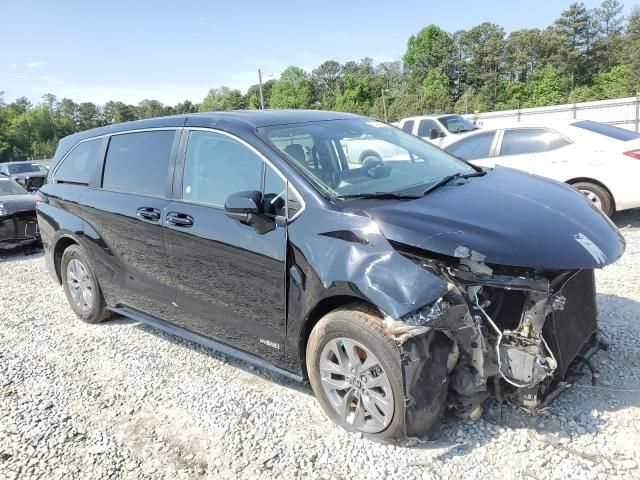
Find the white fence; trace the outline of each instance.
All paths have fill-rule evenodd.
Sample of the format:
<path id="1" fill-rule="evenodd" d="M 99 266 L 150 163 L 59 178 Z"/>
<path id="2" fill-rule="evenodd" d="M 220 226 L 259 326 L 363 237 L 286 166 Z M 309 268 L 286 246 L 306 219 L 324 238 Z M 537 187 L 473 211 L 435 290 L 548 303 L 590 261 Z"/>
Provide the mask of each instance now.
<path id="1" fill-rule="evenodd" d="M 640 96 L 580 103 L 511 110 L 464 115 L 468 118 L 473 120 L 479 126 L 486 128 L 499 127 L 515 123 L 541 123 L 557 121 L 569 121 L 574 119 L 583 120 L 592 120 L 617 126 L 638 132 L 640 131 Z"/>

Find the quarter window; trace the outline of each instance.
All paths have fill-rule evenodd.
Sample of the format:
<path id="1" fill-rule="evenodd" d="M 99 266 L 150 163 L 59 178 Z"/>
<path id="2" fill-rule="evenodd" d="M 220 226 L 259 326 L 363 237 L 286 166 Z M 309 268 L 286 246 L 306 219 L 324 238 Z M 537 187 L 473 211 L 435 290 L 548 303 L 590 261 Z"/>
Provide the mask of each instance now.
<path id="1" fill-rule="evenodd" d="M 101 139 L 95 139 L 79 143 L 67 156 L 62 162 L 55 175 L 56 182 L 62 182 L 88 185 L 95 171 L 101 144 Z"/>
<path id="2" fill-rule="evenodd" d="M 448 152 L 461 159 L 467 161 L 489 157 L 490 156 L 491 148 L 495 134 L 495 131 L 479 134 L 473 136 L 459 141 L 453 144 L 446 149 Z"/>
<path id="3" fill-rule="evenodd" d="M 233 193 L 244 191 L 260 191 L 262 172 L 262 162 L 261 158 L 241 143 L 225 135 L 213 132 L 191 131 L 189 137 L 184 168 L 182 196 L 185 200 L 219 206 L 223 206 L 228 196 Z"/>
<path id="4" fill-rule="evenodd" d="M 176 131 L 161 130 L 144 132 L 115 135 L 111 137 L 106 157 L 102 185 L 106 189 L 147 196 L 165 196 L 172 147 Z"/>
<path id="5" fill-rule="evenodd" d="M 405 122 L 402 127 L 403 130 L 409 133 L 412 133 L 413 131 L 414 124 L 414 120 L 409 120 Z"/>
<path id="6" fill-rule="evenodd" d="M 269 166 L 267 165 L 265 169 L 265 176 L 263 192 L 263 212 L 268 215 L 279 216 L 285 216 L 285 211 L 287 190 L 287 186 L 283 179 Z"/>
<path id="7" fill-rule="evenodd" d="M 544 152 L 560 148 L 570 143 L 556 132 L 546 129 L 539 129 L 530 128 L 526 129 L 509 129 L 505 130 L 499 156 L 537 153 Z"/>

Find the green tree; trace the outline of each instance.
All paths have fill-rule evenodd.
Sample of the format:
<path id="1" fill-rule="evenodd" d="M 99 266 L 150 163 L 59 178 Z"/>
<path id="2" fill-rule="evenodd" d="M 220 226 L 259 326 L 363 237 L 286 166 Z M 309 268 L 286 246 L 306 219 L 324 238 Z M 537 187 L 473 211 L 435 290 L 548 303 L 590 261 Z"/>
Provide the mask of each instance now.
<path id="1" fill-rule="evenodd" d="M 425 105 L 428 113 L 445 113 L 450 111 L 451 107 L 451 100 L 449 94 L 449 82 L 447 77 L 440 69 L 434 68 L 429 71 L 423 82 L 424 98 Z"/>
<path id="2" fill-rule="evenodd" d="M 636 94 L 640 94 L 640 75 L 637 73 L 640 72 L 640 8 L 636 7 L 633 11 L 628 20 L 626 32 L 626 39 L 627 43 L 626 48 L 626 56 L 631 66 L 631 72 L 635 72 L 631 80 L 632 87 L 636 90 Z"/>
<path id="3" fill-rule="evenodd" d="M 557 68 L 552 65 L 547 65 L 540 76 L 532 83 L 531 90 L 531 95 L 528 107 L 543 106 L 561 104 L 567 102 L 567 83 Z"/>
<path id="4" fill-rule="evenodd" d="M 305 108 L 310 108 L 312 99 L 312 85 L 304 71 L 298 67 L 289 66 L 281 75 L 279 80 L 274 84 L 271 92 L 270 105 L 271 108 L 290 108 L 294 109 Z"/>
<path id="5" fill-rule="evenodd" d="M 122 123 L 123 122 L 135 120 L 135 112 L 134 114 L 135 107 L 131 106 L 119 101 L 107 101 L 103 108 L 103 119 L 106 124 Z"/>
<path id="6" fill-rule="evenodd" d="M 558 39 L 560 46 L 558 54 L 559 55 L 561 71 L 571 79 L 571 88 L 587 83 L 590 77 L 589 66 L 591 51 L 591 44 L 593 40 L 593 24 L 590 13 L 582 3 L 572 3 L 567 10 L 563 11 L 561 15 L 554 23 L 554 32 Z"/>
<path id="7" fill-rule="evenodd" d="M 25 97 L 20 97 L 10 104 L 8 106 L 18 114 L 23 113 L 32 107 L 31 101 Z"/>
<path id="8" fill-rule="evenodd" d="M 597 31 L 597 38 L 594 43 L 595 56 L 598 70 L 610 70 L 614 65 L 618 64 L 622 53 L 624 23 L 623 6 L 618 0 L 604 0 L 599 8 L 595 9 L 594 15 Z"/>
<path id="9" fill-rule="evenodd" d="M 433 24 L 430 24 L 415 35 L 410 36 L 407 43 L 407 49 L 403 57 L 404 66 L 406 70 L 410 72 L 418 78 L 423 78 L 433 69 L 439 69 L 443 72 L 448 72 L 454 52 L 454 42 L 450 35 L 439 27 Z"/>
<path id="10" fill-rule="evenodd" d="M 135 114 L 138 119 L 142 119 L 159 117 L 164 115 L 164 106 L 160 101 L 156 100 L 145 99 L 138 103 L 138 105 L 135 109 Z"/>

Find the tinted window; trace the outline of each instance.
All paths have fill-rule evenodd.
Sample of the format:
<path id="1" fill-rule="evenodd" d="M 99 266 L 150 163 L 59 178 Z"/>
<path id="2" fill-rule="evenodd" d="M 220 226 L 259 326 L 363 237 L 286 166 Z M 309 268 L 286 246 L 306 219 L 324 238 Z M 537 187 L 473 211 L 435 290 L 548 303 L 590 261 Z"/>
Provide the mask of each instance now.
<path id="1" fill-rule="evenodd" d="M 537 153 L 544 152 L 562 147 L 569 143 L 565 139 L 555 132 L 545 129 L 509 129 L 504 132 L 502 144 L 500 152 L 500 156 L 509 155 Z"/>
<path id="2" fill-rule="evenodd" d="M 491 148 L 495 132 L 493 131 L 472 136 L 455 143 L 447 148 L 445 150 L 459 158 L 467 161 L 476 159 L 485 158 L 490 156 Z"/>
<path id="3" fill-rule="evenodd" d="M 405 122 L 402 127 L 403 130 L 409 133 L 412 133 L 413 131 L 414 124 L 414 120 L 409 120 Z"/>
<path id="4" fill-rule="evenodd" d="M 40 167 L 36 164 L 26 163 L 13 163 L 8 165 L 8 170 L 9 174 L 17 174 L 35 172 L 41 173 Z"/>
<path id="5" fill-rule="evenodd" d="M 442 129 L 439 126 L 434 120 L 428 119 L 422 119 L 419 124 L 417 135 L 421 137 L 430 137 L 431 131 L 433 129 L 435 130 L 437 135 L 439 135 L 442 133 Z"/>
<path id="6" fill-rule="evenodd" d="M 192 131 L 189 137 L 185 161 L 183 181 L 183 199 L 196 202 L 222 206 L 230 194 L 242 191 L 259 191 L 261 186 L 262 168 L 262 160 L 248 148 L 239 142 L 225 135 L 212 132 Z"/>
<path id="7" fill-rule="evenodd" d="M 164 196 L 166 192 L 167 179 L 172 146 L 175 135 L 175 131 L 152 131 L 117 135 L 111 137 L 105 162 L 103 178 L 103 188 L 141 195 L 158 196 Z"/>
<path id="8" fill-rule="evenodd" d="M 479 128 L 468 120 L 458 115 L 451 115 L 449 116 L 439 117 L 440 122 L 444 125 L 447 130 L 452 133 L 461 133 L 476 130 Z"/>
<path id="9" fill-rule="evenodd" d="M 91 178 L 94 173 L 98 160 L 98 156 L 100 148 L 101 139 L 96 139 L 83 142 L 77 145 L 65 158 L 55 173 L 55 180 L 58 182 L 66 182 L 84 184 L 89 184 Z"/>
<path id="10" fill-rule="evenodd" d="M 269 215 L 280 216 L 285 216 L 286 194 L 286 184 L 280 176 L 270 167 L 266 166 L 263 194 L 263 212 Z"/>
<path id="11" fill-rule="evenodd" d="M 634 140 L 640 138 L 640 134 L 632 131 L 609 125 L 587 120 L 583 120 L 570 124 L 573 126 L 606 136 L 617 140 L 626 141 Z"/>

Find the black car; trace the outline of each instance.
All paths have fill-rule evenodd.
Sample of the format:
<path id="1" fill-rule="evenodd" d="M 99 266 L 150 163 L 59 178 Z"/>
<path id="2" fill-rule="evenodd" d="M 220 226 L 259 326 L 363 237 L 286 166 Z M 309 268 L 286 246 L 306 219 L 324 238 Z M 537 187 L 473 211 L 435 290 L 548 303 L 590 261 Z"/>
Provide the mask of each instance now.
<path id="1" fill-rule="evenodd" d="M 36 201 L 35 197 L 11 179 L 0 175 L 0 250 L 6 250 L 39 242 L 40 238 L 36 218 Z"/>
<path id="2" fill-rule="evenodd" d="M 598 347 L 594 271 L 617 260 L 624 253 L 624 240 L 613 224 L 583 196 L 566 185 L 506 168 L 480 170 L 395 127 L 357 115 L 317 111 L 246 111 L 164 117 L 94 129 L 60 140 L 48 181 L 39 192 L 38 217 L 49 271 L 63 286 L 73 311 L 85 322 L 98 322 L 117 312 L 301 380 L 308 379 L 327 415 L 345 428 L 385 440 L 425 435 L 448 406 L 469 417 L 480 415 L 483 402 L 490 394 L 535 409 L 558 393 L 576 358 L 589 355 Z M 364 164 L 350 163 L 343 147 L 350 138 L 387 144 L 394 157 Z"/>
<path id="3" fill-rule="evenodd" d="M 29 191 L 37 191 L 44 183 L 48 174 L 48 170 L 42 165 L 37 163 L 26 161 L 16 161 L 18 162 L 0 163 L 0 175 L 7 176 L 13 179 L 22 186 Z"/>

